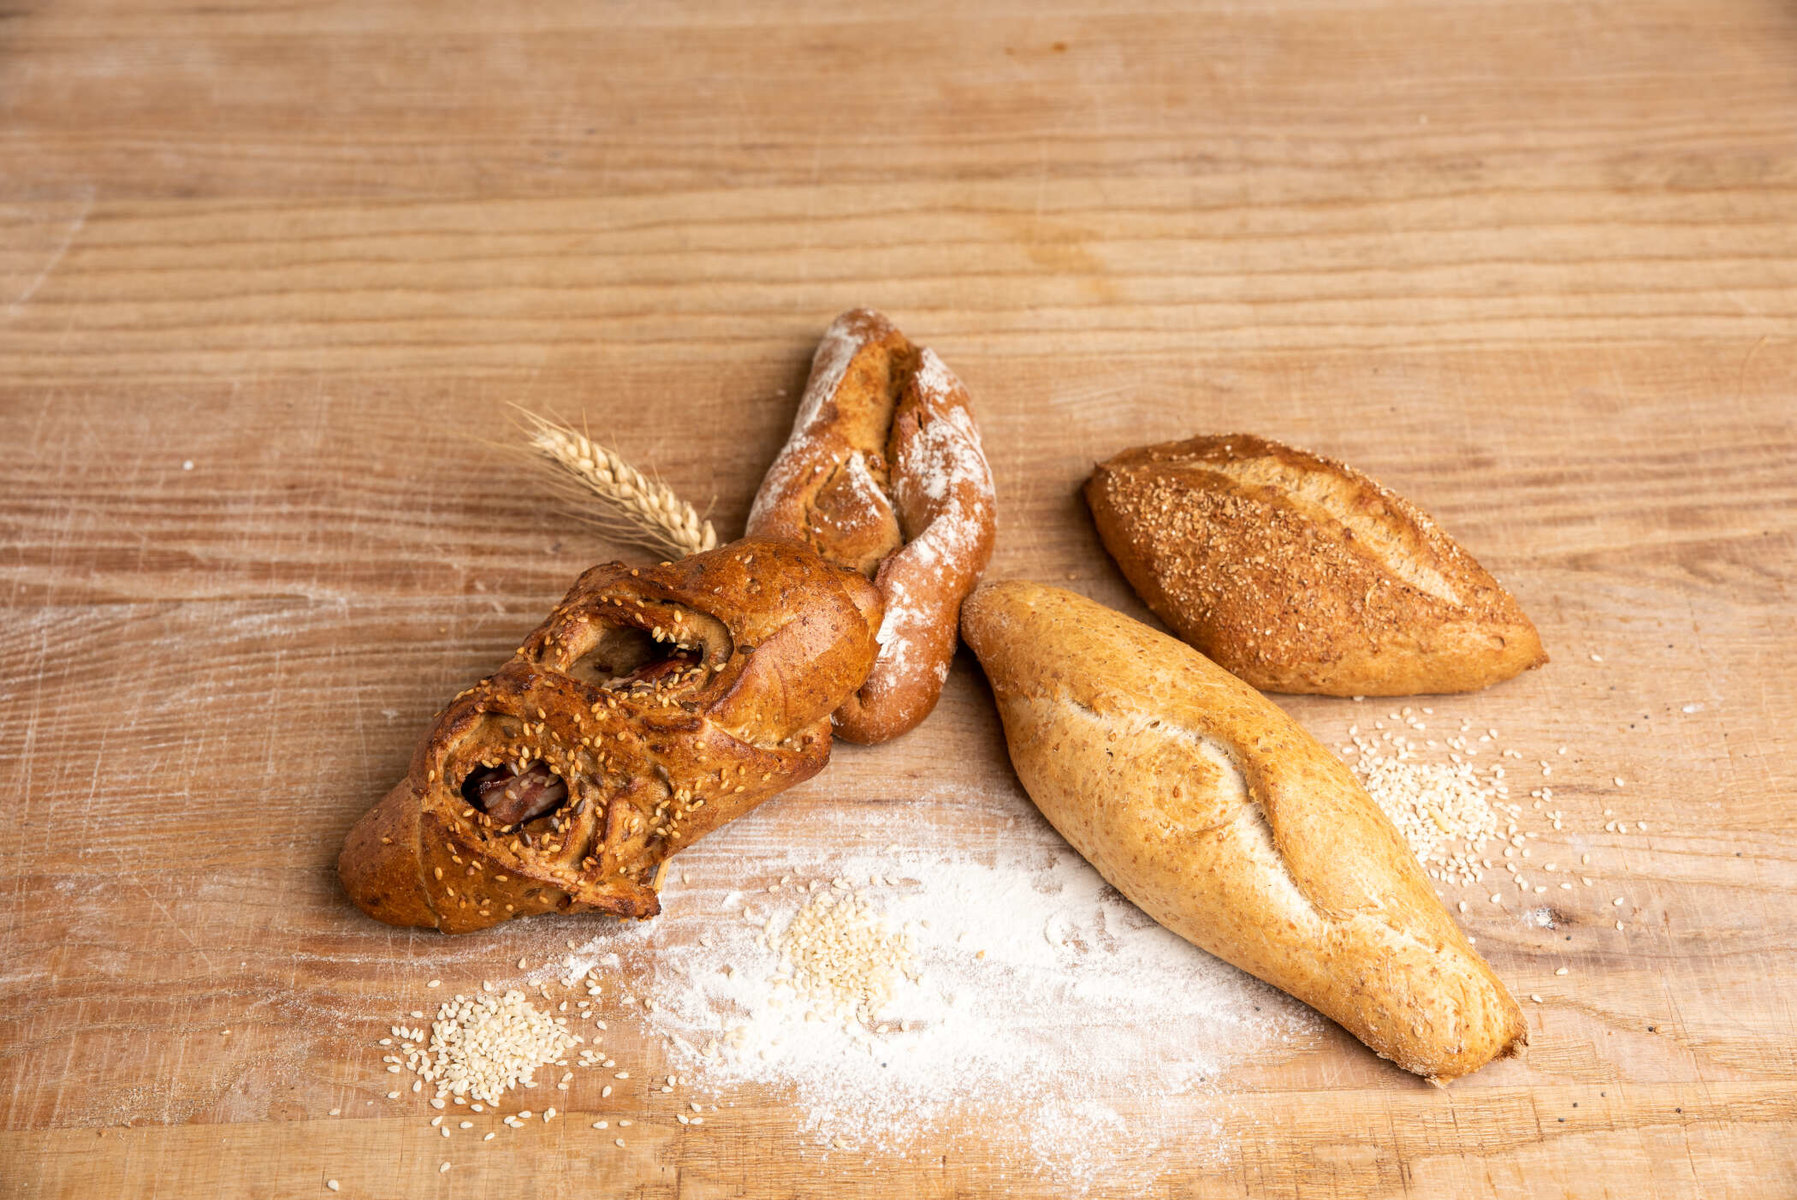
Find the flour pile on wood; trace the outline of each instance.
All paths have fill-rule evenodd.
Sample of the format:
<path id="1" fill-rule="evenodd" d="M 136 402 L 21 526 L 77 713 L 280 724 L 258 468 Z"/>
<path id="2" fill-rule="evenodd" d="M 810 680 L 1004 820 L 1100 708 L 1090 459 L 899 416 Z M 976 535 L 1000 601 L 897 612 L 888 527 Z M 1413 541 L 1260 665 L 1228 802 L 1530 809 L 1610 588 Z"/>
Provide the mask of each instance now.
<path id="1" fill-rule="evenodd" d="M 1210 1085 L 1231 1063 L 1294 1052 L 1320 1025 L 1308 1010 L 1165 931 L 1116 893 L 1021 802 L 998 836 L 975 847 L 953 844 L 916 811 L 923 799 L 893 817 L 845 811 L 773 862 L 764 846 L 732 847 L 730 830 L 687 853 L 666 886 L 662 917 L 594 940 L 568 959 L 569 971 L 612 967 L 654 980 L 648 1022 L 689 1084 L 725 1096 L 735 1084 L 758 1083 L 786 1087 L 803 1115 L 803 1134 L 818 1151 L 906 1152 L 970 1122 L 991 1140 L 1074 1192 L 1130 1175 L 1163 1138 L 1226 1152 L 1216 1115 L 1227 1103 Z M 741 890 L 706 888 L 709 879 L 732 880 Z M 762 869 L 750 887 L 742 871 L 751 862 Z"/>

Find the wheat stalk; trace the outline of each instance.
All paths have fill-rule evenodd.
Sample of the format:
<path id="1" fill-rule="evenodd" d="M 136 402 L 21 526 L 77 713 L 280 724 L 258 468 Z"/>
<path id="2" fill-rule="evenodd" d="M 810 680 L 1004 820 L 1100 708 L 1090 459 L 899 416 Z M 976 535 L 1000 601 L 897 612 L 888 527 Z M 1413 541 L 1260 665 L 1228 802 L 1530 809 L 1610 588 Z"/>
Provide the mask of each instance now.
<path id="1" fill-rule="evenodd" d="M 573 428 L 537 414 L 519 410 L 527 425 L 531 448 L 601 501 L 602 507 L 591 517 L 611 534 L 678 558 L 714 549 L 718 543 L 714 528 L 665 484 L 649 479 L 614 452 Z"/>

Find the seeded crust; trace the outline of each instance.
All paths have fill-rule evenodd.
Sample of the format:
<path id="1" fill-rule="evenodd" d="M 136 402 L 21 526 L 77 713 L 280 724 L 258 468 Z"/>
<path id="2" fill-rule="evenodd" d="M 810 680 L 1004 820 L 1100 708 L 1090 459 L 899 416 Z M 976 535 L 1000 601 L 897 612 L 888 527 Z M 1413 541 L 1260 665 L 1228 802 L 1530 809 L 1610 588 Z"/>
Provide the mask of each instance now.
<path id="1" fill-rule="evenodd" d="M 1045 818 L 1118 890 L 1172 932 L 1318 1009 L 1402 1068 L 1441 1084 L 1522 1049 L 1528 1032 L 1519 1006 L 1448 915 L 1401 837 L 1344 765 L 1259 692 L 1176 640 L 1069 591 L 1021 581 L 982 586 L 962 605 L 963 634 L 989 676 L 1017 774 Z"/>
<path id="2" fill-rule="evenodd" d="M 340 878 L 357 907 L 385 923 L 463 933 L 541 912 L 603 912 L 641 918 L 659 913 L 654 871 L 668 856 L 823 768 L 831 746 L 829 714 L 863 681 L 874 660 L 882 604 L 873 586 L 792 543 L 745 541 L 640 571 L 616 562 L 589 569 L 507 664 L 454 699 L 416 751 L 408 774 L 348 835 L 339 862 Z M 461 791 L 469 775 L 500 764 L 546 763 L 569 789 L 562 805 L 518 826 L 499 826 Z M 679 647 L 678 670 L 623 690 L 590 666 L 622 637 L 643 653 Z"/>
<path id="3" fill-rule="evenodd" d="M 1423 512 L 1367 476 L 1335 460 L 1250 435 L 1233 433 L 1132 449 L 1098 466 L 1083 489 L 1102 540 L 1144 602 L 1186 641 L 1255 687 L 1275 692 L 1386 696 L 1477 690 L 1548 662 L 1538 634 L 1513 597 Z"/>
<path id="4" fill-rule="evenodd" d="M 992 480 L 964 387 L 932 351 L 912 345 L 884 315 L 865 308 L 838 315 L 821 339 L 791 436 L 762 482 L 747 523 L 748 536 L 802 541 L 829 561 L 871 578 L 886 602 L 880 655 L 866 683 L 835 715 L 836 734 L 848 741 L 871 744 L 896 738 L 925 720 L 936 704 L 954 652 L 959 606 L 985 569 L 994 544 L 996 508 Z"/>

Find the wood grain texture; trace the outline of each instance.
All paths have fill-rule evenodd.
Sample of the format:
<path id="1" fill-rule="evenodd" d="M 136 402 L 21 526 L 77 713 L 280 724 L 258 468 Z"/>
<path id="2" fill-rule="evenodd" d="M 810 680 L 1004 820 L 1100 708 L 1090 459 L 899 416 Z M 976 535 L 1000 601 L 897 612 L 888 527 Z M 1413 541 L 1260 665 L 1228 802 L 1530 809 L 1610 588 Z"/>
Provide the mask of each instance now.
<path id="1" fill-rule="evenodd" d="M 1334 1030 L 1227 1077 L 1227 1152 L 1202 1144 L 1208 1115 L 1185 1097 L 1104 1096 L 1132 1122 L 1166 1130 L 1142 1186 L 1095 1191 L 1162 1196 L 1786 1196 L 1797 1193 L 1797 674 L 1797 10 L 1779 1 L 1285 0 L 1263 4 L 867 3 L 226 6 L 14 0 L 0 16 L 0 779 L 15 831 L 0 844 L 0 1196 L 319 1195 L 328 1176 L 353 1195 L 926 1196 L 1060 1194 L 971 1126 L 908 1158 L 803 1154 L 790 1097 L 751 1088 L 704 1131 L 677 1126 L 642 1083 L 659 1052 L 620 1020 L 612 1047 L 645 1068 L 611 1100 L 575 1092 L 569 1120 L 444 1158 L 412 1099 L 389 1104 L 371 1028 L 435 994 L 555 951 L 576 926 L 554 919 L 455 940 L 370 925 L 339 894 L 331 867 L 343 831 L 397 777 L 436 706 L 505 656 L 585 565 L 618 554 L 569 517 L 519 453 L 509 402 L 578 417 L 735 530 L 787 429 L 815 336 L 840 308 L 877 304 L 967 380 L 992 458 L 1002 511 L 992 576 L 1036 576 L 1145 616 L 1101 551 L 1075 491 L 1094 462 L 1132 444 L 1244 428 L 1347 459 L 1429 510 L 1523 601 L 1555 662 L 1489 693 L 1435 704 L 1541 752 L 1569 745 L 1550 851 L 1590 854 L 1602 887 L 1560 894 L 1554 930 L 1477 906 L 1464 920 L 1527 1006 L 1532 1050 L 1437 1093 L 1403 1077 Z M 829 771 L 691 854 L 695 905 L 830 813 L 904 809 L 975 841 L 1028 816 L 983 685 L 964 653 L 930 722 L 889 747 L 843 750 Z M 1363 709 L 1309 697 L 1286 706 L 1332 745 Z M 626 1150 L 588 1136 L 586 1112 L 641 1117 Z M 1603 832 L 1606 806 L 1648 830 Z"/>

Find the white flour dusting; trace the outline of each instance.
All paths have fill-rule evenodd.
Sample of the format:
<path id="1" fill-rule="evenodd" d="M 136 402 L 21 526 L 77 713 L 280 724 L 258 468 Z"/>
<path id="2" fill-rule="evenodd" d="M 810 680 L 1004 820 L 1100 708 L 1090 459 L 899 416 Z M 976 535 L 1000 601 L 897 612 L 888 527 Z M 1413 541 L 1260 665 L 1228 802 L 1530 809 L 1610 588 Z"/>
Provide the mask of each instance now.
<path id="1" fill-rule="evenodd" d="M 961 590 L 970 587 L 985 563 L 979 547 L 991 527 L 995 503 L 991 472 L 961 385 L 933 351 L 922 349 L 915 381 L 923 404 L 915 431 L 901 441 L 893 468 L 893 493 L 908 522 L 928 516 L 922 530 L 906 527 L 908 543 L 889 559 L 880 580 L 887 608 L 878 637 L 882 650 L 873 675 L 891 687 L 913 687 L 929 672 L 928 687 L 940 687 L 948 671 L 948 658 L 910 652 L 913 644 L 929 639 L 944 624 L 944 601 L 958 607 Z M 951 625 L 955 606 L 947 613 Z"/>
<path id="2" fill-rule="evenodd" d="M 765 517 L 767 509 L 791 488 L 796 475 L 810 461 L 807 451 L 816 434 L 814 427 L 821 423 L 824 403 L 836 393 L 861 341 L 854 331 L 860 325 L 854 314 L 844 313 L 828 326 L 815 351 L 810 375 L 795 416 L 792 434 L 770 468 L 752 504 L 748 525 L 752 528 Z"/>
<path id="3" fill-rule="evenodd" d="M 1141 1170 L 1163 1134 L 1226 1156 L 1217 1076 L 1235 1063 L 1288 1053 L 1320 1026 L 1307 1009 L 1164 931 L 1121 897 L 1031 813 L 973 849 L 948 843 L 903 805 L 892 815 L 842 814 L 809 824 L 809 836 L 775 861 L 757 861 L 753 880 L 739 874 L 748 857 L 727 851 L 728 830 L 711 842 L 716 870 L 744 889 L 722 893 L 679 885 L 682 863 L 698 885 L 699 853 L 675 861 L 660 918 L 594 940 L 568 959 L 570 971 L 613 965 L 653 981 L 649 1027 L 668 1041 L 669 1064 L 692 1086 L 725 1095 L 737 1084 L 760 1083 L 787 1088 L 802 1115 L 801 1134 L 822 1152 L 905 1153 L 957 1128 L 975 1127 L 1072 1190 Z M 798 990 L 779 950 L 795 912 L 831 890 L 858 900 L 886 926 L 908 936 L 910 972 L 894 972 L 889 998 L 866 1023 L 836 1017 Z M 1197 1113 L 1173 1124 L 1126 1113 L 1149 1097 Z"/>

